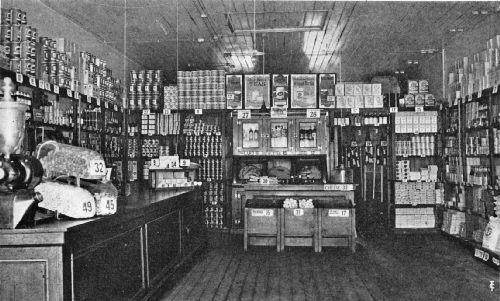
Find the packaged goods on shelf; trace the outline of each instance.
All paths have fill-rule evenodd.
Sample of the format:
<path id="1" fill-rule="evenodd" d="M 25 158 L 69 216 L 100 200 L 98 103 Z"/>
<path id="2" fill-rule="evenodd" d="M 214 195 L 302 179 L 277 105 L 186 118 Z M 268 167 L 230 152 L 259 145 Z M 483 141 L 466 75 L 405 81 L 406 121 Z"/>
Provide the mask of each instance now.
<path id="1" fill-rule="evenodd" d="M 225 70 L 202 70 L 200 71 L 177 71 L 177 80 L 179 97 L 178 101 L 179 109 L 226 109 L 225 88 Z"/>
<path id="2" fill-rule="evenodd" d="M 136 158 L 138 155 L 139 154 L 138 151 L 139 150 L 138 145 L 137 139 L 130 139 L 129 137 L 128 142 L 128 157 L 131 158 Z"/>
<path id="3" fill-rule="evenodd" d="M 436 204 L 436 192 L 435 183 L 425 182 L 409 183 L 405 183 L 395 182 L 395 204 L 408 204 L 412 205 L 429 204 Z"/>
<path id="4" fill-rule="evenodd" d="M 446 180 L 452 183 L 459 183 L 463 181 L 463 167 L 460 159 L 457 155 L 457 157 L 449 157 L 447 162 L 445 166 L 445 170 Z"/>
<path id="5" fill-rule="evenodd" d="M 128 99 L 129 103 L 128 105 L 130 109 L 151 109 L 155 110 L 163 108 L 163 100 L 164 87 L 163 87 L 165 80 L 162 70 L 132 70 L 130 73 L 130 82 L 128 92 Z"/>
<path id="6" fill-rule="evenodd" d="M 489 163 L 482 162 L 482 158 L 467 157 L 466 160 L 466 182 L 470 184 L 476 185 L 480 185 L 485 186 L 490 185 L 489 180 L 490 170 Z"/>
<path id="7" fill-rule="evenodd" d="M 395 133 L 436 133 L 438 129 L 438 117 L 437 111 L 427 111 L 425 112 L 399 112 L 395 114 Z"/>
<path id="8" fill-rule="evenodd" d="M 443 214 L 443 220 L 442 231 L 452 235 L 460 235 L 461 229 L 465 226 L 466 222 L 466 216 L 464 212 L 453 210 L 446 210 Z"/>
<path id="9" fill-rule="evenodd" d="M 435 221 L 434 208 L 430 207 L 424 208 L 395 208 L 395 222 L 396 228 L 435 228 Z"/>
<path id="10" fill-rule="evenodd" d="M 163 91 L 164 99 L 164 109 L 179 109 L 178 102 L 178 87 L 174 85 L 166 85 L 168 86 L 164 86 L 164 93 Z"/>
<path id="11" fill-rule="evenodd" d="M 224 194 L 225 196 L 224 184 L 219 182 L 209 182 L 211 183 L 206 183 L 204 186 L 203 196 L 204 204 L 211 206 L 220 206 L 224 204 Z"/>
<path id="12" fill-rule="evenodd" d="M 489 107 L 488 109 L 488 104 L 481 103 L 477 102 L 473 102 L 471 103 L 467 103 L 465 109 L 465 114 L 466 128 L 472 128 L 489 126 L 488 113 Z"/>
<path id="13" fill-rule="evenodd" d="M 436 182 L 437 180 L 438 169 L 437 165 L 429 165 L 425 168 L 422 168 L 418 171 L 411 171 L 410 160 L 398 160 L 396 163 L 396 169 L 395 174 L 396 180 L 401 181 L 415 181 Z"/>
<path id="14" fill-rule="evenodd" d="M 336 108 L 348 109 L 357 108 L 382 108 L 384 104 L 381 88 L 381 84 L 343 83 L 337 83 L 335 86 L 335 98 Z"/>
<path id="15" fill-rule="evenodd" d="M 155 158 L 159 157 L 159 149 L 160 143 L 159 139 L 151 139 L 147 138 L 149 139 L 144 139 L 142 140 L 141 151 L 143 157 L 148 158 Z"/>
<path id="16" fill-rule="evenodd" d="M 205 219 L 206 227 L 209 228 L 223 228 L 224 222 L 224 209 L 223 207 L 211 206 L 207 206 L 205 209 Z"/>
<path id="17" fill-rule="evenodd" d="M 365 116 L 367 117 L 359 116 L 352 116 L 348 117 L 342 117 L 344 118 L 334 117 L 333 120 L 333 125 L 336 126 L 341 126 L 339 125 L 346 126 L 353 125 L 357 126 L 372 125 L 384 125 L 388 124 L 389 120 L 390 119 L 386 116 Z"/>
<path id="18" fill-rule="evenodd" d="M 401 139 L 396 140 L 395 152 L 397 156 L 435 156 L 435 136 L 431 135 L 416 135 L 411 137 L 404 140 L 399 140 Z"/>
<path id="19" fill-rule="evenodd" d="M 179 134 L 180 130 L 180 113 L 175 113 L 167 115 L 160 113 L 156 113 L 158 114 L 141 115 L 141 135 L 160 135 L 164 136 L 169 135 L 175 135 Z"/>
<path id="20" fill-rule="evenodd" d="M 485 229 L 482 244 L 483 247 L 492 251 L 498 254 L 500 254 L 500 218 L 492 217 L 491 217 Z"/>
<path id="21" fill-rule="evenodd" d="M 445 137 L 444 148 L 444 155 L 453 156 L 457 156 L 460 154 L 459 139 L 456 137 Z"/>

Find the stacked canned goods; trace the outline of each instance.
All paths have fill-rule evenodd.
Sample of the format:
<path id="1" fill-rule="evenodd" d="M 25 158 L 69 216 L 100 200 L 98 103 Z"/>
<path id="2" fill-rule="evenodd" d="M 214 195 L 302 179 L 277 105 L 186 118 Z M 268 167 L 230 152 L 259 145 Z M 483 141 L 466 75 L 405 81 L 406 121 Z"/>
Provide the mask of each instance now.
<path id="1" fill-rule="evenodd" d="M 64 53 L 56 50 L 57 43 L 56 41 L 47 37 L 40 37 L 39 43 L 36 44 L 36 52 L 38 56 L 38 68 L 37 77 L 50 83 L 65 88 L 71 88 L 71 70 L 68 56 Z"/>
<path id="2" fill-rule="evenodd" d="M 177 86 L 173 85 L 166 85 L 168 86 L 164 86 L 164 108 L 167 109 L 178 109 L 178 90 Z"/>
<path id="3" fill-rule="evenodd" d="M 160 113 L 155 114 L 141 115 L 141 135 L 160 135 L 164 136 L 169 135 L 176 135 L 180 133 L 180 113 L 174 113 L 167 115 Z"/>
<path id="4" fill-rule="evenodd" d="M 106 158 L 115 158 L 120 159 L 123 155 L 123 143 L 121 143 L 120 137 L 119 137 L 107 135 L 105 137 L 105 145 L 104 154 Z"/>
<path id="5" fill-rule="evenodd" d="M 160 143 L 159 139 L 153 139 L 147 138 L 149 139 L 143 139 L 141 148 L 142 152 L 142 156 L 148 158 L 158 158 L 160 150 L 159 149 Z"/>
<path id="6" fill-rule="evenodd" d="M 203 70 L 201 71 L 177 71 L 177 77 L 179 100 L 179 109 L 225 109 L 226 105 L 225 98 L 225 70 Z"/>
<path id="7" fill-rule="evenodd" d="M 155 110 L 163 108 L 163 86 L 164 78 L 162 70 L 139 70 L 141 71 L 132 70 L 130 74 L 130 82 L 128 94 L 129 109 L 151 109 Z"/>
<path id="8" fill-rule="evenodd" d="M 37 60 L 36 51 L 37 29 L 27 25 L 27 19 L 26 12 L 15 8 L 10 8 L 8 9 L 1 9 L 0 40 L 0 44 L 5 47 L 5 51 L 9 59 L 10 69 L 13 71 L 28 75 L 36 76 Z"/>
<path id="9" fill-rule="evenodd" d="M 138 143 L 137 139 L 129 138 L 128 141 L 128 157 L 130 158 L 134 158 L 138 157 Z"/>

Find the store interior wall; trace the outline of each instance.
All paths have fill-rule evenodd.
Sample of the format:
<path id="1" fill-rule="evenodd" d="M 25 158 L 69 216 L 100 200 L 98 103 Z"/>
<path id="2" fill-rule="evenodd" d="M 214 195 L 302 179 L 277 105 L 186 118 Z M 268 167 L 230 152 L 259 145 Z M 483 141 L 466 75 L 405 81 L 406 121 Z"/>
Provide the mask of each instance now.
<path id="1" fill-rule="evenodd" d="M 108 45 L 93 34 L 87 31 L 71 20 L 54 11 L 39 0 L 1 0 L 1 8 L 18 8 L 27 12 L 28 25 L 37 28 L 39 37 L 44 36 L 51 38 L 64 38 L 77 43 L 80 47 L 81 51 L 87 51 L 106 61 L 108 66 L 113 72 L 114 77 L 122 79 L 124 74 L 123 53 Z M 145 69 L 141 63 L 127 58 L 127 75 L 129 70 L 135 69 L 136 70 Z"/>

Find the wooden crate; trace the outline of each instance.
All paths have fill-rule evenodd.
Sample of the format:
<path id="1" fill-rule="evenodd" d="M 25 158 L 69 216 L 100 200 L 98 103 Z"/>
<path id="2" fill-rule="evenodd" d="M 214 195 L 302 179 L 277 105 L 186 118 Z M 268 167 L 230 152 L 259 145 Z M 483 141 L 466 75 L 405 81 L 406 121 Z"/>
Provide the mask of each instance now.
<path id="1" fill-rule="evenodd" d="M 245 208 L 244 231 L 244 250 L 248 250 L 248 245 L 272 246 L 276 246 L 278 252 L 281 252 L 281 227 L 283 211 L 283 208 Z"/>
<path id="2" fill-rule="evenodd" d="M 352 252 L 355 252 L 356 243 L 355 238 L 355 209 L 351 208 L 344 208 L 340 209 L 332 208 L 318 208 L 318 244 L 317 248 L 320 253 L 323 247 L 334 246 L 347 246 L 351 248 Z"/>
<path id="3" fill-rule="evenodd" d="M 317 234 L 318 219 L 317 208 L 297 209 L 283 208 L 283 221 L 281 225 L 281 249 L 283 250 L 285 246 L 313 246 L 316 252 L 318 251 Z"/>

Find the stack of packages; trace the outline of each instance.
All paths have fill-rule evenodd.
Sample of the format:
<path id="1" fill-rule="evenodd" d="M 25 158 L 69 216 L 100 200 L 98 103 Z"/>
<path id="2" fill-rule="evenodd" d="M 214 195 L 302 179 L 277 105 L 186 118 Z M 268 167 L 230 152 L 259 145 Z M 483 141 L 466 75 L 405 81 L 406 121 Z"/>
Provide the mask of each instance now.
<path id="1" fill-rule="evenodd" d="M 472 94 L 500 84 L 500 34 L 498 34 L 486 41 L 486 50 L 463 58 L 456 61 L 449 74 L 448 89 L 448 102 L 453 103 L 458 98 L 472 95 Z"/>
<path id="2" fill-rule="evenodd" d="M 427 80 L 408 80 L 408 94 L 404 98 L 403 103 L 400 103 L 400 106 L 409 108 L 421 106 L 422 107 L 435 107 L 436 103 L 434 95 L 429 93 L 429 84 Z"/>
<path id="3" fill-rule="evenodd" d="M 381 84 L 373 84 L 351 83 L 336 83 L 335 88 L 336 108 L 343 108 L 347 109 L 358 108 L 382 108 L 384 105 L 382 92 L 382 88 Z"/>
<path id="4" fill-rule="evenodd" d="M 304 199 L 296 200 L 292 198 L 288 198 L 284 200 L 283 207 L 286 208 L 292 209 L 297 208 L 307 209 L 308 208 L 314 208 L 313 200 L 311 199 Z"/>
<path id="5" fill-rule="evenodd" d="M 177 76 L 179 99 L 179 109 L 225 109 L 226 105 L 225 96 L 225 70 L 202 70 L 200 71 L 178 71 Z"/>
<path id="6" fill-rule="evenodd" d="M 168 86 L 164 86 L 164 109 L 178 109 L 178 90 L 177 86 L 173 85 L 166 85 Z"/>
<path id="7" fill-rule="evenodd" d="M 27 19 L 26 12 L 19 9 L 11 8 L 7 9 L 1 9 L 0 42 L 0 67 L 24 74 L 34 76 L 36 75 L 37 58 L 36 55 L 35 46 L 37 39 L 37 29 L 27 25 Z"/>
<path id="8" fill-rule="evenodd" d="M 130 109 L 148 109 L 157 110 L 163 108 L 163 98 L 162 94 L 164 89 L 163 87 L 164 79 L 162 70 L 132 70 L 131 72 L 129 88 L 128 94 L 129 104 L 128 103 Z"/>
<path id="9" fill-rule="evenodd" d="M 76 60 L 76 65 L 78 65 L 78 46 L 73 43 L 72 51 L 63 52 L 59 40 L 53 40 L 47 37 L 40 37 L 39 43 L 36 43 L 36 54 L 38 59 L 37 72 L 36 77 L 44 81 L 64 88 L 68 88 L 72 90 L 77 90 L 79 87 L 77 70 L 74 66 Z"/>

